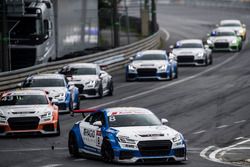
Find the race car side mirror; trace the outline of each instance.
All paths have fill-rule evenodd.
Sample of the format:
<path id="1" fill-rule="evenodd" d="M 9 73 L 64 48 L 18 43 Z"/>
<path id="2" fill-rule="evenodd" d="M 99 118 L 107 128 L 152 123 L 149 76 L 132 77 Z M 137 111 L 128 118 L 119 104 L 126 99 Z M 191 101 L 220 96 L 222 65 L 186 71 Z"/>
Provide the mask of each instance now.
<path id="1" fill-rule="evenodd" d="M 101 121 L 97 121 L 93 123 L 93 126 L 96 126 L 101 127 L 102 126 L 102 122 Z"/>
<path id="2" fill-rule="evenodd" d="M 209 49 L 209 45 L 204 45 L 205 49 Z"/>
<path id="3" fill-rule="evenodd" d="M 173 50 L 171 49 L 174 49 L 174 45 L 170 45 L 169 48 L 169 49 Z"/>
<path id="4" fill-rule="evenodd" d="M 166 125 L 168 122 L 168 120 L 164 118 L 162 118 L 161 121 L 163 125 Z"/>
<path id="5" fill-rule="evenodd" d="M 132 61 L 135 59 L 133 57 L 129 57 L 129 60 Z"/>
<path id="6" fill-rule="evenodd" d="M 243 26 L 241 27 L 246 28 L 246 25 L 244 24 L 241 25 Z"/>
<path id="7" fill-rule="evenodd" d="M 59 102 L 58 99 L 54 99 L 54 97 L 51 101 L 52 104 L 55 104 Z"/>

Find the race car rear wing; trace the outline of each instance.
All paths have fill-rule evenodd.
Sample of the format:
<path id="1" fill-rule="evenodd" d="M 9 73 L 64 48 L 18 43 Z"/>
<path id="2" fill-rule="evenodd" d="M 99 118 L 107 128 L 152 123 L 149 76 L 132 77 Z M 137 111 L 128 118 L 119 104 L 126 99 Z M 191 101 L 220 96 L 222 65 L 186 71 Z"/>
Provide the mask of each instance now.
<path id="1" fill-rule="evenodd" d="M 74 116 L 74 113 L 82 113 L 83 119 L 85 116 L 85 114 L 90 113 L 94 113 L 100 111 L 97 109 L 77 109 L 79 110 L 74 110 L 71 112 L 71 116 Z"/>

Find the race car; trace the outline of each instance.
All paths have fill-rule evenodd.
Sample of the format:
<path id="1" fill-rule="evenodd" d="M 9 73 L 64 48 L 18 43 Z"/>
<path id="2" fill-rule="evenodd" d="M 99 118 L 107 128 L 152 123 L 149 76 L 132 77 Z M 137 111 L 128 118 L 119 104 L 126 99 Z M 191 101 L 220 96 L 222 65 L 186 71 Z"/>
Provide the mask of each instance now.
<path id="1" fill-rule="evenodd" d="M 147 51 L 142 51 L 137 53 L 135 57 L 130 57 L 131 62 L 126 66 L 126 81 L 133 81 L 141 79 L 148 79 L 167 80 L 171 80 L 178 77 L 178 68 L 177 63 L 175 59 L 171 59 L 167 53 L 163 50 L 145 50 Z"/>
<path id="2" fill-rule="evenodd" d="M 175 130 L 165 125 L 168 121 L 165 119 L 161 119 L 161 122 L 149 109 L 130 107 L 115 107 L 117 108 L 97 109 L 77 110 L 73 112 L 84 113 L 91 113 L 81 121 L 75 123 L 69 133 L 68 143 L 69 155 L 77 157 L 81 155 L 91 154 L 103 158 L 104 161 L 111 162 L 131 163 L 154 162 L 170 162 L 183 161 L 187 160 L 186 150 L 186 144 L 183 135 Z"/>
<path id="3" fill-rule="evenodd" d="M 78 87 L 80 96 L 87 98 L 99 97 L 100 98 L 106 95 L 110 95 L 109 96 L 113 95 L 113 83 L 112 76 L 110 75 L 106 72 L 102 70 L 101 69 L 99 65 L 91 63 L 73 63 L 75 64 L 70 64 L 65 66 L 61 69 L 59 71 L 60 74 L 64 74 L 68 79 L 69 80 L 74 83 L 75 86 Z"/>
<path id="4" fill-rule="evenodd" d="M 75 84 L 68 82 L 68 81 L 64 75 L 58 74 L 36 74 L 38 75 L 33 75 L 26 78 L 24 82 L 19 85 L 23 89 L 35 89 L 44 90 L 48 92 L 48 96 L 53 99 L 57 99 L 56 100 L 55 104 L 59 107 L 59 112 L 62 113 L 69 112 L 80 107 L 80 101 L 78 88 L 73 85 Z"/>
<path id="5" fill-rule="evenodd" d="M 221 20 L 219 25 L 216 26 L 218 27 L 222 27 L 226 29 L 235 31 L 237 35 L 241 37 L 243 41 L 246 39 L 246 35 L 247 33 L 246 29 L 246 25 L 241 23 L 241 21 L 239 20 Z"/>
<path id="6" fill-rule="evenodd" d="M 176 56 L 178 64 L 179 65 L 187 65 L 204 66 L 212 64 L 213 60 L 212 54 L 212 50 L 206 45 L 203 45 L 203 44 L 202 40 L 198 39 L 186 39 L 188 40 L 183 40 L 177 41 L 175 45 L 171 45 L 170 48 L 173 55 Z"/>
<path id="7" fill-rule="evenodd" d="M 235 31 L 220 27 L 212 31 L 211 34 L 208 34 L 207 44 L 208 44 L 210 48 L 214 51 L 240 51 L 242 48 L 242 41 L 241 37 L 237 36 L 237 35 L 235 32 Z"/>
<path id="8" fill-rule="evenodd" d="M 56 135 L 60 135 L 60 128 L 58 112 L 58 107 L 52 104 L 49 99 L 47 95 L 44 91 L 38 90 L 17 90 L 15 91 L 9 91 L 2 94 L 0 98 L 0 136 L 3 136 L 17 134 L 35 133 L 37 134 Z"/>

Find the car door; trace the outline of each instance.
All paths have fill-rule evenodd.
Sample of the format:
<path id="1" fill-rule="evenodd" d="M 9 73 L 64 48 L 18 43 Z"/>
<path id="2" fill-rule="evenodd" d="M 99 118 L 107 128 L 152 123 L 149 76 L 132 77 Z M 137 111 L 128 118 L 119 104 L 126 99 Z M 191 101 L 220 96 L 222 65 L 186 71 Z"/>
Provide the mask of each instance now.
<path id="1" fill-rule="evenodd" d="M 107 90 L 108 89 L 108 85 L 109 79 L 107 72 L 103 71 L 100 71 L 100 76 L 102 79 L 102 85 L 104 90 Z"/>
<path id="2" fill-rule="evenodd" d="M 102 112 L 98 112 L 98 113 L 91 114 L 90 116 L 85 119 L 84 126 L 82 130 L 82 134 L 84 145 L 85 143 L 85 148 L 92 151 L 96 153 L 100 153 L 101 146 L 103 138 L 102 133 L 102 128 L 105 126 L 104 115 Z M 101 121 L 103 125 L 102 127 L 94 126 L 93 123 L 97 121 Z"/>

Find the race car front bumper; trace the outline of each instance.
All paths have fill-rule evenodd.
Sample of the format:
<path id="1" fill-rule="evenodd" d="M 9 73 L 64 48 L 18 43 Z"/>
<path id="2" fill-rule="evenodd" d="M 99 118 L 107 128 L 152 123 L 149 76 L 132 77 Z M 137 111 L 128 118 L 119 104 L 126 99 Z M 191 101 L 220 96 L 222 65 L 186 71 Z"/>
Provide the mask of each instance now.
<path id="1" fill-rule="evenodd" d="M 137 71 L 133 72 L 127 72 L 126 77 L 127 80 L 130 81 L 141 80 L 146 79 L 150 79 L 165 80 L 169 80 L 171 79 L 171 75 L 170 73 L 165 71 L 163 72 L 159 72 L 155 69 L 137 69 Z"/>
<path id="2" fill-rule="evenodd" d="M 16 135 L 25 134 L 41 134 L 45 135 L 54 134 L 58 133 L 57 128 L 60 128 L 56 126 L 58 125 L 57 120 L 55 120 L 51 121 L 42 123 L 29 122 L 24 122 L 22 123 L 19 121 L 14 122 L 3 125 L 4 124 L 0 124 L 0 136 Z M 32 125 L 30 124 L 32 123 Z"/>
<path id="3" fill-rule="evenodd" d="M 206 65 L 206 61 L 205 58 L 201 58 L 199 59 L 197 58 L 193 55 L 188 55 L 190 56 L 184 55 L 181 55 L 177 56 L 177 58 L 178 66 L 187 65 L 203 66 Z"/>
<path id="4" fill-rule="evenodd" d="M 122 163 L 141 163 L 160 162 L 168 162 L 181 161 L 185 161 L 187 160 L 186 153 L 186 148 L 179 148 L 177 149 L 171 149 L 169 153 L 167 153 L 164 155 L 160 155 L 156 153 L 147 156 L 143 155 L 140 151 L 130 150 L 114 150 L 115 156 L 114 161 Z"/>
<path id="5" fill-rule="evenodd" d="M 230 44 L 226 42 L 227 43 L 214 43 L 214 44 L 209 46 L 211 50 L 212 49 L 214 51 L 228 51 L 233 52 L 238 51 L 240 46 L 238 45 L 240 44 Z"/>

